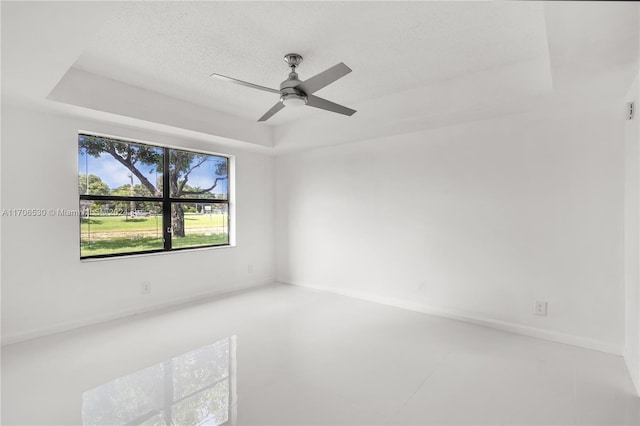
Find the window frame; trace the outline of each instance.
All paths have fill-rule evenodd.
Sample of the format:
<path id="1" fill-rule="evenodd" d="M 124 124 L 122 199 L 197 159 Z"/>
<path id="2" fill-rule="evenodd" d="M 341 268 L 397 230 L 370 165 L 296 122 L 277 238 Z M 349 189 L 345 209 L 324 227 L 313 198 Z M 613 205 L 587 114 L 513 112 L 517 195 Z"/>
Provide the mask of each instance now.
<path id="1" fill-rule="evenodd" d="M 77 135 L 78 139 L 82 136 L 94 137 L 112 140 L 120 143 L 142 145 L 163 150 L 162 196 L 128 196 L 79 194 L 79 234 L 80 260 L 87 260 L 166 253 L 213 248 L 230 247 L 234 246 L 232 220 L 233 178 L 235 167 L 235 158 L 231 155 L 177 147 L 113 136 L 109 136 L 93 132 L 79 131 Z M 160 203 L 162 207 L 162 225 L 163 245 L 162 249 L 83 256 L 82 251 L 82 201 L 151 202 Z M 226 159 L 227 165 L 227 195 L 226 199 L 183 197 L 171 197 L 170 180 L 170 151 L 179 151 L 203 155 L 220 157 Z M 211 204 L 218 204 L 226 206 L 227 216 L 227 243 L 213 244 L 172 248 L 171 215 L 173 204 L 188 204 L 188 203 Z"/>

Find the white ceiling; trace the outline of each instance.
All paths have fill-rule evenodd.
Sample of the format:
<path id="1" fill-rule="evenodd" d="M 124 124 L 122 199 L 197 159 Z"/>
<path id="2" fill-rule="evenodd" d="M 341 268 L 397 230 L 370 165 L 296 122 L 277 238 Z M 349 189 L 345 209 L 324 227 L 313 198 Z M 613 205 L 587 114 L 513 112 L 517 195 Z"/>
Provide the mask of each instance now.
<path id="1" fill-rule="evenodd" d="M 113 114 L 285 149 L 350 141 L 444 125 L 543 106 L 547 102 L 569 102 L 592 96 L 623 94 L 629 85 L 638 59 L 638 3 L 593 2 L 262 2 L 92 2 L 2 3 L 2 67 L 3 99 L 51 100 Z M 255 121 L 278 100 L 278 96 L 210 78 L 212 71 L 276 89 L 289 72 L 281 57 L 292 51 L 305 57 L 298 71 L 303 80 L 341 61 L 354 71 L 316 94 L 359 111 L 351 118 L 308 107 L 299 109 L 285 108 L 265 124 Z M 244 128 L 246 133 L 234 133 L 233 128 Z"/>
<path id="2" fill-rule="evenodd" d="M 185 98 L 202 105 L 231 112 L 247 119 L 257 119 L 278 100 L 278 96 L 233 85 L 207 77 L 214 72 L 275 88 L 287 77 L 289 71 L 282 56 L 289 52 L 300 53 L 305 59 L 299 69 L 300 78 L 305 79 L 341 61 L 353 69 L 354 73 L 324 90 L 321 94 L 346 104 L 379 97 L 466 73 L 547 55 L 547 45 L 541 4 L 459 3 L 362 3 L 226 2 L 222 3 L 135 3 L 126 5 L 95 34 L 75 65 L 80 69 L 180 98 Z M 282 113 L 269 123 L 276 124 L 291 120 L 290 114 Z"/>

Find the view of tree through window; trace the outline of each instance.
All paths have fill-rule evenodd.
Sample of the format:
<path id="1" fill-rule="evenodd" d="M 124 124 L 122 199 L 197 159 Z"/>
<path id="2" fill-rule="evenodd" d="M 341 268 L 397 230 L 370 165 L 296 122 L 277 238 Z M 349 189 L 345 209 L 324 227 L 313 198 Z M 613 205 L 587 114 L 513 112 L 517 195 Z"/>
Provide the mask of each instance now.
<path id="1" fill-rule="evenodd" d="M 229 244 L 229 159 L 223 156 L 161 147 L 80 133 L 78 141 L 78 157 L 79 169 L 78 184 L 80 200 L 81 257 L 100 257 L 154 251 L 160 251 Z"/>

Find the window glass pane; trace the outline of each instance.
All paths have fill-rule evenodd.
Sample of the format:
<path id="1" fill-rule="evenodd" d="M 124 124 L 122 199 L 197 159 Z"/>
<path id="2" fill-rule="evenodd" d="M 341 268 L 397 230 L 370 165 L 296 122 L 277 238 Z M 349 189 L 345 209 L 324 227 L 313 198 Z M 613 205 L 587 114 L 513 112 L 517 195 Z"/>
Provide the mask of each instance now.
<path id="1" fill-rule="evenodd" d="M 228 159 L 223 157 L 176 150 L 170 150 L 169 158 L 170 166 L 170 190 L 171 197 L 180 198 L 189 198 L 228 199 Z"/>
<path id="2" fill-rule="evenodd" d="M 229 240 L 228 211 L 228 207 L 226 204 L 204 203 L 173 203 L 171 208 L 172 212 L 172 248 L 178 248 L 228 244 Z"/>
<path id="3" fill-rule="evenodd" d="M 153 197 L 162 197 L 162 178 L 163 152 L 162 148 L 119 141 L 112 139 L 86 135 L 78 135 L 78 163 L 79 167 L 78 186 L 80 195 L 148 196 Z"/>
<path id="4" fill-rule="evenodd" d="M 162 202 L 139 202 L 115 200 L 105 201 L 96 201 L 82 200 L 80 220 L 81 230 L 81 253 L 82 257 L 163 249 L 162 219 Z"/>

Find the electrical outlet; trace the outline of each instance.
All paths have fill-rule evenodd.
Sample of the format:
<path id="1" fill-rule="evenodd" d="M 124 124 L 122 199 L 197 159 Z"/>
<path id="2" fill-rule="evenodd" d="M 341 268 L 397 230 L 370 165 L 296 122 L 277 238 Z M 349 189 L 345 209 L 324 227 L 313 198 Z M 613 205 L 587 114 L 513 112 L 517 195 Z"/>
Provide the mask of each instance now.
<path id="1" fill-rule="evenodd" d="M 147 281 L 143 281 L 141 284 L 141 294 L 145 295 L 149 295 L 151 292 L 151 282 Z"/>
<path id="2" fill-rule="evenodd" d="M 534 308 L 534 314 L 540 316 L 547 316 L 547 302 L 545 301 L 535 301 Z"/>

